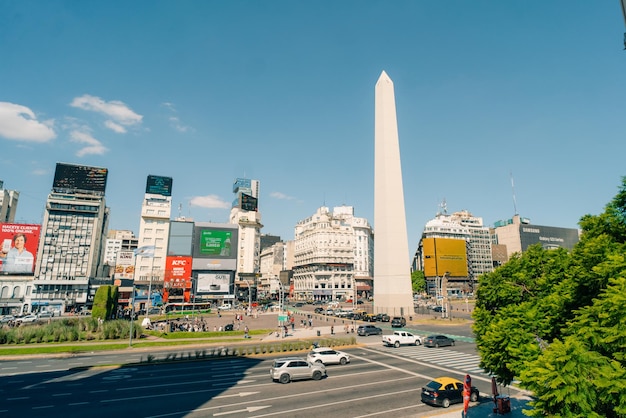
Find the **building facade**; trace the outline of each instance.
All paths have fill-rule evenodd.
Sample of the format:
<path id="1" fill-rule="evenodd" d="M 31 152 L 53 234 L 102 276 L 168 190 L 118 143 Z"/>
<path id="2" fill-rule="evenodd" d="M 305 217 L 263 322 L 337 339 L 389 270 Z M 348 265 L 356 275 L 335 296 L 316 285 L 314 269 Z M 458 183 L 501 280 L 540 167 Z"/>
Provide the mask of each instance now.
<path id="1" fill-rule="evenodd" d="M 4 189 L 3 181 L 0 179 L 0 223 L 2 222 L 13 223 L 15 219 L 15 216 L 18 204 L 19 196 L 19 192 L 17 191 Z"/>
<path id="2" fill-rule="evenodd" d="M 92 303 L 96 288 L 90 286 L 90 281 L 97 279 L 104 254 L 104 245 L 110 212 L 105 201 L 105 191 L 108 172 L 106 168 L 57 163 L 52 191 L 47 199 L 36 262 L 33 286 L 29 303 L 35 311 L 43 308 L 61 313 L 70 311 Z"/>
<path id="3" fill-rule="evenodd" d="M 328 207 L 320 207 L 313 216 L 299 222 L 295 228 L 293 267 L 293 295 L 296 300 L 323 300 L 323 301 L 352 299 L 357 297 L 356 271 L 359 277 L 371 277 L 372 263 L 373 234 L 371 228 L 365 219 L 354 217 L 354 208 L 349 206 L 339 206 L 330 211 Z M 359 270 L 354 270 L 357 264 Z"/>

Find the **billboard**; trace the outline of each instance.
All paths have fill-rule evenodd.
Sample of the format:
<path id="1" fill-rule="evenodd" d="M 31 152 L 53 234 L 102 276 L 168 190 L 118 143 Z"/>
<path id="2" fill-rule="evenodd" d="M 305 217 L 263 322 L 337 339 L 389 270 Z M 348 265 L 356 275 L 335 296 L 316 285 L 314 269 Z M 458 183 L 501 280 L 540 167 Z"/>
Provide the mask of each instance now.
<path id="1" fill-rule="evenodd" d="M 206 226 L 200 226 L 196 225 L 194 228 L 193 249 L 193 258 L 200 258 L 223 259 L 235 259 L 238 239 L 238 228 L 225 228 Z"/>
<path id="2" fill-rule="evenodd" d="M 234 292 L 234 275 L 230 272 L 199 272 L 197 275 L 197 281 L 196 294 L 231 294 L 231 288 Z"/>
<path id="3" fill-rule="evenodd" d="M 241 193 L 241 195 L 240 208 L 245 211 L 257 211 L 258 207 L 258 199 L 250 195 L 243 193 Z"/>
<path id="4" fill-rule="evenodd" d="M 165 266 L 165 275 L 164 277 L 165 287 L 174 288 L 190 288 L 191 286 L 192 258 L 183 256 L 167 256 Z"/>
<path id="5" fill-rule="evenodd" d="M 424 271 L 425 277 L 442 277 L 447 272 L 449 277 L 468 277 L 468 264 L 466 250 L 466 241 L 461 239 L 431 238 L 424 238 L 423 243 Z"/>
<path id="6" fill-rule="evenodd" d="M 7 274 L 33 274 L 39 242 L 41 226 L 36 224 L 24 224 L 0 223 L 0 272 Z"/>
<path id="7" fill-rule="evenodd" d="M 104 168 L 61 163 L 57 163 L 53 183 L 53 191 L 64 193 L 80 191 L 94 192 L 99 195 L 104 195 L 107 181 L 108 169 Z"/>
<path id="8" fill-rule="evenodd" d="M 117 257 L 114 271 L 116 279 L 132 279 L 134 276 L 134 263 L 135 259 L 133 251 L 118 251 Z"/>
<path id="9" fill-rule="evenodd" d="M 152 175 L 148 175 L 147 180 L 145 193 L 156 194 L 169 197 L 171 195 L 173 179 L 171 177 L 167 177 Z"/>
<path id="10" fill-rule="evenodd" d="M 520 238 L 522 251 L 526 251 L 529 246 L 540 243 L 544 249 L 554 249 L 562 247 L 571 250 L 579 240 L 578 229 L 553 227 L 524 224 L 520 226 Z"/>

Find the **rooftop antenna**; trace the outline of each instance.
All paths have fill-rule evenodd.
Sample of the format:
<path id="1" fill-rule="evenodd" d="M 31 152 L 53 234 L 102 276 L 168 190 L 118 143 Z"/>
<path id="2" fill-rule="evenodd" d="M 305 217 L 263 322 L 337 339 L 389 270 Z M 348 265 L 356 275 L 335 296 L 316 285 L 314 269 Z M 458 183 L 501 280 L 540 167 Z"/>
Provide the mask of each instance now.
<path id="1" fill-rule="evenodd" d="M 518 215 L 517 207 L 516 203 L 516 199 L 514 187 L 514 181 L 513 176 L 511 171 L 510 176 L 511 184 L 513 197 L 514 211 L 514 215 Z"/>
<path id="2" fill-rule="evenodd" d="M 438 205 L 440 209 L 437 214 L 438 215 L 447 215 L 447 206 L 446 199 L 444 198 L 441 203 L 438 204 Z"/>
<path id="3" fill-rule="evenodd" d="M 181 212 L 182 210 L 182 203 L 179 203 L 178 208 L 178 218 L 181 218 L 182 216 Z"/>

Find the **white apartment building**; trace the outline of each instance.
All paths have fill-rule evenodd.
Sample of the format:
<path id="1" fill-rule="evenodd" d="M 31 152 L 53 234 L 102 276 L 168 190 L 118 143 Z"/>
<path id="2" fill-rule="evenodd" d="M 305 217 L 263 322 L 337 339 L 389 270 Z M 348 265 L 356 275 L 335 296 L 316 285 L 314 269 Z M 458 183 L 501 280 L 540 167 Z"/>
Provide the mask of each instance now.
<path id="1" fill-rule="evenodd" d="M 328 207 L 320 207 L 313 216 L 299 222 L 295 228 L 293 276 L 294 297 L 298 300 L 330 300 L 349 299 L 357 297 L 356 276 L 370 278 L 373 270 L 373 233 L 366 219 L 354 217 L 354 207 L 343 205 L 330 211 Z M 371 280 L 367 285 L 371 288 Z"/>
<path id="2" fill-rule="evenodd" d="M 468 258 L 470 281 L 476 281 L 480 275 L 493 271 L 493 264 L 491 244 L 492 241 L 489 227 L 483 225 L 483 219 L 480 217 L 474 217 L 470 212 L 463 210 L 464 211 L 455 212 L 451 215 L 451 219 L 457 222 L 464 227 L 466 227 L 469 235 L 468 246 Z"/>
<path id="3" fill-rule="evenodd" d="M 277 242 L 271 246 L 264 248 L 260 255 L 260 276 L 257 285 L 257 295 L 260 297 L 269 297 L 278 293 L 280 286 L 279 282 L 280 276 L 280 272 L 286 269 L 285 263 L 286 259 L 285 254 L 287 247 L 285 243 L 281 242 Z"/>
<path id="4" fill-rule="evenodd" d="M 105 244 L 104 263 L 111 266 L 116 264 L 118 252 L 122 250 L 132 251 L 137 248 L 138 241 L 133 232 L 128 230 L 108 230 L 107 237 Z"/>
<path id="5" fill-rule="evenodd" d="M 146 193 L 142 204 L 138 243 L 138 247 L 150 246 L 154 246 L 154 257 L 144 257 L 138 256 L 135 261 L 135 268 L 134 281 L 143 283 L 144 284 L 149 282 L 158 285 L 162 285 L 164 278 L 164 274 L 167 251 L 170 218 L 171 214 L 171 196 L 166 196 L 159 194 Z"/>

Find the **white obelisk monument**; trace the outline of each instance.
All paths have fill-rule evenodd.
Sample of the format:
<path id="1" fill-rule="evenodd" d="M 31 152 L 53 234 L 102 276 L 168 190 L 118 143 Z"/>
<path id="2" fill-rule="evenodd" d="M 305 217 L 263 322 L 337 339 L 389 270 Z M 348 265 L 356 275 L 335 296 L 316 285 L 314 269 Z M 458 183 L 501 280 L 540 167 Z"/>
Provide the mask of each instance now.
<path id="1" fill-rule="evenodd" d="M 410 269 L 410 265 L 400 155 L 393 82 L 383 70 L 375 86 L 375 159 L 374 218 L 374 312 L 407 317 L 414 314 Z"/>

